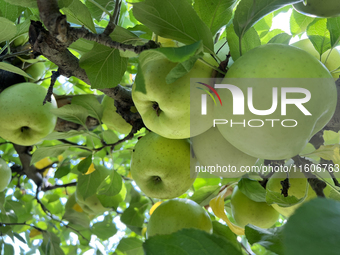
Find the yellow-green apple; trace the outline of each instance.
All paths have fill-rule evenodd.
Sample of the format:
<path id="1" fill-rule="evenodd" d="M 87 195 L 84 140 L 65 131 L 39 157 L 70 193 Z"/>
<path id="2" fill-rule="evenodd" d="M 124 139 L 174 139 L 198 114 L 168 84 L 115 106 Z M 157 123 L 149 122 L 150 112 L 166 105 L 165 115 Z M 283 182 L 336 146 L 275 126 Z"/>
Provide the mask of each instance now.
<path id="1" fill-rule="evenodd" d="M 171 70 L 178 64 L 170 61 L 164 57 L 152 57 L 146 56 L 141 64 L 140 70 L 143 74 L 146 93 L 135 90 L 140 80 L 137 75 L 132 91 L 132 97 L 136 107 L 141 116 L 146 127 L 152 131 L 164 137 L 172 139 L 182 139 L 202 133 L 212 126 L 212 115 L 202 116 L 203 119 L 199 125 L 190 122 L 192 116 L 196 116 L 194 120 L 200 119 L 201 113 L 201 94 L 205 92 L 194 87 L 193 92 L 196 95 L 190 94 L 190 78 L 211 78 L 213 69 L 210 66 L 204 63 L 199 59 L 188 73 L 168 85 L 165 78 Z M 196 100 L 199 106 L 191 107 L 190 100 Z M 211 62 L 213 62 L 209 54 L 203 59 Z M 141 57 L 147 53 L 142 52 Z"/>
<path id="2" fill-rule="evenodd" d="M 111 207 L 104 207 L 100 201 L 97 194 L 91 195 L 91 196 L 84 199 L 80 192 L 79 193 L 79 189 L 76 189 L 75 195 L 76 199 L 77 202 L 84 212 L 88 214 L 93 215 L 101 214 L 112 209 Z M 121 202 L 125 199 L 126 195 L 126 188 L 124 182 L 121 190 L 117 195 L 110 197 L 110 203 L 114 206 L 112 207 L 117 208 L 120 202 Z"/>
<path id="3" fill-rule="evenodd" d="M 42 104 L 47 93 L 47 89 L 39 85 L 32 83 L 20 83 L 5 89 L 0 95 L 0 136 L 5 139 L 17 144 L 26 146 L 35 144 L 39 142 L 47 135 L 53 131 L 56 123 L 57 117 L 50 112 L 53 109 L 57 108 L 57 102 L 52 94 L 51 103 Z"/>
<path id="4" fill-rule="evenodd" d="M 119 133 L 126 134 L 130 133 L 132 126 L 124 120 L 122 116 L 117 113 L 116 110 L 117 110 L 114 104 L 114 99 L 110 97 L 105 95 L 102 101 L 103 110 L 102 121 L 108 128 L 118 131 Z"/>
<path id="5" fill-rule="evenodd" d="M 317 197 L 316 193 L 313 190 L 309 184 L 303 173 L 299 171 L 296 172 L 292 171 L 288 173 L 289 181 L 288 196 L 293 196 L 299 199 L 305 198 L 300 203 L 285 207 L 277 204 L 276 203 L 272 204 L 272 207 L 281 214 L 286 217 L 290 217 L 301 204 L 312 199 Z M 268 181 L 266 187 L 267 192 L 273 192 L 280 193 L 276 196 L 283 196 L 282 191 L 282 187 L 281 182 L 287 178 L 287 173 L 281 172 L 276 172 Z M 327 186 L 324 190 L 325 197 L 329 197 L 331 191 L 331 187 Z M 328 181 L 331 181 L 330 177 L 327 172 Z"/>
<path id="6" fill-rule="evenodd" d="M 247 224 L 251 224 L 261 228 L 268 228 L 272 227 L 279 218 L 279 214 L 273 207 L 269 205 L 265 202 L 258 202 L 254 201 L 249 198 L 239 190 L 238 186 L 235 186 L 231 198 L 231 208 L 233 217 L 237 225 L 244 228 Z"/>
<path id="7" fill-rule="evenodd" d="M 173 199 L 164 202 L 157 207 L 150 217 L 147 227 L 146 235 L 149 237 L 156 235 L 161 235 L 170 234 L 178 231 L 185 228 L 194 228 L 202 230 L 212 234 L 212 222 L 209 216 L 205 210 L 199 205 L 195 202 L 189 199 Z"/>
<path id="8" fill-rule="evenodd" d="M 45 66 L 43 62 L 39 62 L 35 63 L 30 66 L 25 70 L 26 72 L 27 73 L 33 77 L 34 78 L 29 80 L 31 81 L 35 81 L 40 79 L 43 75 L 45 71 Z"/>
<path id="9" fill-rule="evenodd" d="M 215 171 L 210 174 L 226 178 L 234 178 L 242 176 L 247 173 L 241 171 L 243 167 L 253 166 L 258 159 L 244 153 L 236 148 L 232 145 L 224 138 L 220 132 L 217 127 L 211 127 L 210 129 L 201 134 L 191 138 L 193 152 L 199 164 L 206 167 L 210 167 L 210 170 L 214 169 Z"/>
<path id="10" fill-rule="evenodd" d="M 293 7 L 299 12 L 303 14 L 311 15 L 325 18 L 334 17 L 340 15 L 340 1 L 336 0 L 322 0 L 324 1 L 318 0 L 307 0 L 306 4 L 302 2 L 294 4 Z"/>
<path id="11" fill-rule="evenodd" d="M 141 190 L 149 197 L 163 199 L 169 199 L 177 197 L 186 192 L 191 186 L 195 180 L 196 175 L 190 173 L 190 160 L 191 156 L 189 140 L 185 139 L 170 139 L 160 136 L 153 132 L 150 132 L 138 140 L 132 153 L 131 164 L 131 174 L 133 179 Z"/>
<path id="12" fill-rule="evenodd" d="M 291 44 L 291 45 L 302 49 L 306 51 L 315 57 L 323 63 L 331 73 L 334 78 L 338 79 L 340 74 L 340 70 L 336 70 L 340 67 L 340 54 L 338 50 L 336 48 L 328 50 L 321 55 L 321 59 L 320 60 L 320 55 L 316 49 L 314 47 L 312 43 L 309 39 L 304 39 Z"/>
<path id="13" fill-rule="evenodd" d="M 255 157 L 274 160 L 287 159 L 299 154 L 313 135 L 324 127 L 333 116 L 337 102 L 337 93 L 334 78 L 323 64 L 310 54 L 296 47 L 282 44 L 269 44 L 260 46 L 249 51 L 235 61 L 228 71 L 226 77 L 219 85 L 215 85 L 224 106 L 217 104 L 214 111 L 217 126 L 223 136 L 234 146 L 245 153 Z"/>
<path id="14" fill-rule="evenodd" d="M 4 191 L 7 187 L 11 181 L 12 173 L 10 168 L 7 164 L 6 161 L 1 158 L 0 159 L 0 177 L 1 175 L 0 182 L 0 192 Z"/>
<path id="15" fill-rule="evenodd" d="M 17 38 L 13 41 L 14 46 L 16 47 L 20 46 L 24 44 L 28 41 L 29 37 L 28 33 L 26 33 L 22 35 Z"/>

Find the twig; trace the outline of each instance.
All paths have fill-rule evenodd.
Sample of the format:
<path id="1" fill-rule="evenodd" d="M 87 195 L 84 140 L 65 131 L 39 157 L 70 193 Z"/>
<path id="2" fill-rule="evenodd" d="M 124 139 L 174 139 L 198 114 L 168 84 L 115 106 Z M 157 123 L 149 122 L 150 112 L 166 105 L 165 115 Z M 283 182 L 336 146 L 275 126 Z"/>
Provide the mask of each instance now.
<path id="1" fill-rule="evenodd" d="M 40 228 L 32 224 L 22 223 L 4 223 L 0 222 L 0 227 L 6 226 L 9 225 L 16 225 L 29 226 L 36 229 L 37 230 L 41 232 L 47 232 L 47 231 Z"/>
<path id="2" fill-rule="evenodd" d="M 60 184 L 61 185 L 57 184 L 52 186 L 49 186 L 41 188 L 41 191 L 46 191 L 55 189 L 60 188 L 64 188 L 74 186 L 78 185 L 77 184 L 77 182 L 70 182 L 72 183 Z"/>

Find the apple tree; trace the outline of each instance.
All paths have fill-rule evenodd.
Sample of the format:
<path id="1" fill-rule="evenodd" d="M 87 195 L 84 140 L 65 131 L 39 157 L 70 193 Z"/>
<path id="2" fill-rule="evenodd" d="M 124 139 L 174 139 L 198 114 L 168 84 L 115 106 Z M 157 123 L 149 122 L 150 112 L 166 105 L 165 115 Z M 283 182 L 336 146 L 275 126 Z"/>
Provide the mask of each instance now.
<path id="1" fill-rule="evenodd" d="M 338 0 L 162 0 L 0 0 L 0 254 L 127 254 L 175 254 L 264 255 L 339 254 L 340 218 L 340 173 L 340 79 L 340 54 L 337 48 L 340 44 L 340 6 Z M 303 128 L 298 133 L 269 129 L 263 134 L 255 132 L 233 133 L 212 127 L 213 119 L 208 117 L 196 124 L 189 114 L 201 114 L 190 102 L 190 78 L 228 78 L 326 78 L 328 83 L 314 85 L 309 106 L 317 111 L 312 122 L 303 119 Z M 271 170 L 254 173 L 212 174 L 207 171 L 193 173 L 192 166 L 217 164 L 241 167 L 266 166 Z M 195 99 L 208 92 L 216 102 L 232 104 L 227 95 L 221 93 L 222 101 L 215 90 L 208 86 L 196 91 Z M 256 97 L 264 102 L 268 93 L 263 86 Z M 275 27 L 278 23 L 286 26 L 286 30 Z M 311 84 L 301 82 L 300 86 L 305 88 Z M 210 101 L 209 112 L 215 103 Z"/>

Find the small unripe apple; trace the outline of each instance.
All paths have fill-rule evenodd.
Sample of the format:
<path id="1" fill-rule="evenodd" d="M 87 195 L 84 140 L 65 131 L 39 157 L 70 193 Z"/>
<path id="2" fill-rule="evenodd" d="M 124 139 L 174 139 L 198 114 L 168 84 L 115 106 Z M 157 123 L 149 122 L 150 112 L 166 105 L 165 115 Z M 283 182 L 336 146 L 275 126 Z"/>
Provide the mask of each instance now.
<path id="1" fill-rule="evenodd" d="M 33 77 L 34 78 L 29 80 L 31 81 L 35 81 L 41 79 L 45 71 L 45 66 L 43 62 L 38 62 L 33 64 L 26 69 L 26 73 L 27 73 Z"/>
<path id="2" fill-rule="evenodd" d="M 269 228 L 273 226 L 279 217 L 279 213 L 271 206 L 264 202 L 255 202 L 249 198 L 239 190 L 238 186 L 236 186 L 233 191 L 231 198 L 231 206 L 232 214 L 236 222 L 239 226 L 244 228 L 247 224 L 251 224 L 261 228 Z"/>
<path id="3" fill-rule="evenodd" d="M 161 235 L 170 234 L 178 231 L 185 228 L 194 228 L 203 230 L 209 233 L 212 233 L 212 222 L 209 216 L 205 210 L 199 205 L 195 202 L 189 199 L 172 199 L 164 202 L 157 207 L 150 217 L 148 224 L 146 234 L 148 238 L 155 235 Z"/>

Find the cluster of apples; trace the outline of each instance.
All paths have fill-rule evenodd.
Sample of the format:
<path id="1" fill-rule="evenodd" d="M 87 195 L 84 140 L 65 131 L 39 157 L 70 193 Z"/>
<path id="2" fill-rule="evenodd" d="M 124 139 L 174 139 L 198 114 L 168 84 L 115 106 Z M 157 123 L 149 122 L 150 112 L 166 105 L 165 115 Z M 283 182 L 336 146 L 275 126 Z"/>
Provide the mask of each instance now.
<path id="1" fill-rule="evenodd" d="M 132 154 L 131 171 L 132 176 L 136 183 L 147 196 L 162 199 L 172 199 L 181 195 L 188 190 L 194 181 L 193 173 L 190 177 L 190 160 L 206 166 L 216 165 L 253 166 L 258 158 L 267 159 L 288 159 L 300 153 L 313 135 L 325 126 L 334 113 L 337 101 L 336 96 L 336 89 L 334 79 L 337 74 L 333 75 L 329 72 L 337 68 L 340 58 L 340 54 L 334 49 L 330 55 L 324 65 L 318 59 L 320 58 L 309 40 L 304 40 L 292 45 L 270 44 L 261 46 L 247 52 L 233 63 L 229 69 L 225 78 L 221 83 L 227 83 L 232 79 L 245 95 L 250 84 L 238 83 L 236 78 L 255 79 L 269 78 L 267 82 L 256 85 L 260 92 L 271 90 L 275 87 L 280 89 L 287 85 L 283 83 L 276 83 L 274 79 L 300 79 L 298 83 L 288 85 L 292 87 L 300 87 L 308 89 L 311 93 L 312 97 L 306 106 L 313 114 L 306 119 L 300 113 L 300 109 L 289 108 L 292 112 L 288 117 L 299 119 L 299 127 L 295 130 L 281 127 L 257 129 L 251 128 L 241 128 L 233 129 L 225 125 L 212 127 L 212 121 L 205 121 L 196 128 L 190 130 L 190 111 L 196 111 L 190 107 L 190 78 L 209 78 L 212 72 L 212 68 L 198 61 L 190 72 L 171 84 L 166 84 L 165 77 L 176 64 L 164 58 L 152 59 L 144 62 L 141 68 L 144 77 L 146 94 L 136 90 L 138 78 L 133 86 L 132 95 L 136 107 L 140 114 L 146 126 L 151 132 L 139 139 Z M 277 220 L 280 214 L 288 216 L 297 206 L 290 208 L 287 213 L 285 208 L 273 207 L 264 202 L 260 203 L 251 200 L 236 187 L 231 198 L 232 211 L 236 223 L 243 227 L 249 223 L 265 228 L 271 227 Z M 242 122 L 241 118 L 262 118 L 255 116 L 249 111 L 239 118 L 232 114 L 233 102 L 232 94 L 221 88 L 218 92 L 223 102 L 223 106 L 216 105 L 211 116 L 221 119 L 229 119 L 234 118 L 236 122 Z M 256 106 L 260 109 L 270 106 L 272 99 L 272 93 L 254 94 L 259 100 Z M 226 173 L 216 174 L 223 178 L 240 177 L 243 173 Z M 265 118 L 276 119 L 281 118 L 281 112 L 277 111 Z M 190 153 L 189 137 L 191 138 L 193 154 Z M 273 186 L 272 182 L 279 180 L 276 176 L 269 184 L 269 188 Z M 306 178 L 298 179 L 306 184 Z M 326 61 L 325 53 L 320 60 Z M 301 193 L 293 194 L 301 198 Z M 314 196 L 309 194 L 309 199 Z"/>

